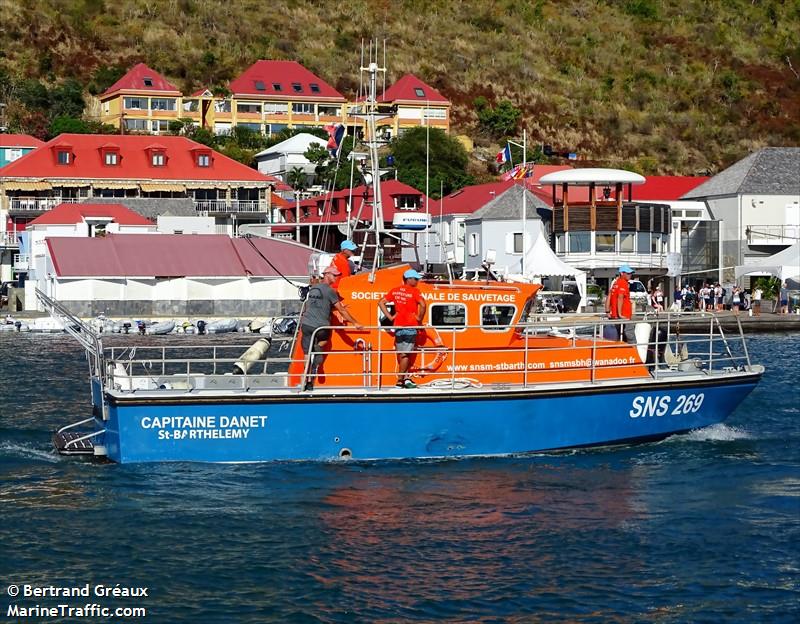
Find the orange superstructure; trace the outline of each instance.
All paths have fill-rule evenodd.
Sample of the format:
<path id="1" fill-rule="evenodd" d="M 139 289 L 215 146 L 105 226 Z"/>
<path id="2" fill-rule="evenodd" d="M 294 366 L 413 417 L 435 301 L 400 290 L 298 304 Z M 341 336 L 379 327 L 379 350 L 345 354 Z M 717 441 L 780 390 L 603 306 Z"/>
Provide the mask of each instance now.
<path id="1" fill-rule="evenodd" d="M 429 304 L 417 342 L 418 352 L 412 370 L 418 383 L 465 377 L 480 385 L 550 383 L 638 377 L 649 377 L 649 372 L 642 362 L 635 345 L 595 338 L 527 333 L 524 326 L 532 308 L 535 295 L 540 288 L 538 284 L 454 280 L 450 281 L 420 281 L 419 288 Z M 342 280 L 338 290 L 349 311 L 367 329 L 359 330 L 332 321 L 338 328 L 333 333 L 329 355 L 315 382 L 316 387 L 384 387 L 393 386 L 396 368 L 392 327 L 378 328 L 383 320 L 377 303 L 392 288 L 402 283 L 402 275 L 409 265 L 401 265 L 377 270 L 371 283 L 369 273 L 356 274 Z M 296 340 L 289 372 L 289 385 L 300 384 L 306 359 Z"/>

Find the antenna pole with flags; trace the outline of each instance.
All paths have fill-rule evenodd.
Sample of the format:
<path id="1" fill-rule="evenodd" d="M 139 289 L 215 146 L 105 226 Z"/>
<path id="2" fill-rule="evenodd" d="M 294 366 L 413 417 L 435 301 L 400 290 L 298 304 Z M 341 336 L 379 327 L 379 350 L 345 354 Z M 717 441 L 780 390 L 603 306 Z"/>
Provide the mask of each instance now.
<path id="1" fill-rule="evenodd" d="M 523 191 L 521 212 L 522 232 L 522 249 L 521 272 L 525 277 L 527 265 L 526 258 L 528 246 L 527 243 L 527 185 L 524 181 L 527 174 L 527 131 L 523 128 L 523 135 L 522 144 L 517 143 L 509 140 L 508 144 L 517 146 L 522 148 L 523 153 L 522 157 Z"/>

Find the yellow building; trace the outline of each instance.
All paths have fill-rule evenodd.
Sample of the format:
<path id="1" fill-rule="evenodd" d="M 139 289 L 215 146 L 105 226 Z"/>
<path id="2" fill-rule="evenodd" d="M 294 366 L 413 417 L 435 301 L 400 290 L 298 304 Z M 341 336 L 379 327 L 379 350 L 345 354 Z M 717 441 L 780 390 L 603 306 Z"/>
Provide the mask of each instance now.
<path id="1" fill-rule="evenodd" d="M 101 112 L 101 122 L 113 125 L 123 132 L 147 133 L 160 134 L 168 131 L 169 122 L 179 118 L 182 107 L 182 93 L 160 74 L 143 63 L 139 63 L 99 96 Z"/>

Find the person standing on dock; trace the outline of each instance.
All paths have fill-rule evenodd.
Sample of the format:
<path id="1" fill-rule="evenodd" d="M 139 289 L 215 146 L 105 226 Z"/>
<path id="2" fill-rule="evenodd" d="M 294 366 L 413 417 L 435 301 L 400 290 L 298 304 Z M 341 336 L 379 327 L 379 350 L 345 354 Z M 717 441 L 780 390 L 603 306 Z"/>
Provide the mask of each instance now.
<path id="1" fill-rule="evenodd" d="M 629 283 L 634 271 L 627 263 L 619 267 L 619 275 L 613 283 L 606 301 L 606 312 L 609 318 L 618 321 L 632 318 L 632 306 L 630 296 L 630 288 Z M 616 326 L 619 341 L 625 339 L 625 325 L 621 323 Z"/>
<path id="2" fill-rule="evenodd" d="M 403 285 L 392 289 L 379 301 L 379 307 L 383 313 L 393 324 L 395 328 L 395 349 L 397 354 L 398 368 L 398 379 L 396 386 L 400 388 L 416 388 L 416 384 L 408 377 L 408 371 L 414 359 L 418 332 L 417 326 L 421 325 L 427 308 L 427 303 L 418 288 L 418 284 L 422 276 L 415 269 L 408 269 L 403 275 Z M 389 303 L 394 304 L 394 312 L 387 307 Z"/>
<path id="3" fill-rule="evenodd" d="M 354 242 L 348 239 L 342 242 L 340 246 L 340 252 L 334 256 L 331 266 L 335 267 L 339 271 L 340 275 L 336 279 L 332 286 L 334 289 L 338 288 L 339 283 L 342 279 L 355 273 L 355 265 L 351 259 L 356 253 L 358 248 Z"/>
<path id="4" fill-rule="evenodd" d="M 307 358 L 312 351 L 315 353 L 313 360 L 307 363 L 307 372 L 303 389 L 307 391 L 312 390 L 317 372 L 326 357 L 326 352 L 330 346 L 331 329 L 318 329 L 331 325 L 331 314 L 333 309 L 337 310 L 345 320 L 353 324 L 356 329 L 364 329 L 343 304 L 333 284 L 341 274 L 335 266 L 331 265 L 323 271 L 322 282 L 312 285 L 309 289 L 302 316 L 300 320 L 301 336 L 301 348 Z M 314 346 L 310 344 L 314 335 Z"/>
<path id="5" fill-rule="evenodd" d="M 761 302 L 763 294 L 763 290 L 757 285 L 753 292 L 753 308 L 754 316 L 759 317 L 761 310 Z"/>
<path id="6" fill-rule="evenodd" d="M 781 285 L 779 292 L 780 306 L 780 314 L 784 315 L 789 313 L 788 306 L 789 301 L 788 298 L 788 284 L 784 281 Z"/>

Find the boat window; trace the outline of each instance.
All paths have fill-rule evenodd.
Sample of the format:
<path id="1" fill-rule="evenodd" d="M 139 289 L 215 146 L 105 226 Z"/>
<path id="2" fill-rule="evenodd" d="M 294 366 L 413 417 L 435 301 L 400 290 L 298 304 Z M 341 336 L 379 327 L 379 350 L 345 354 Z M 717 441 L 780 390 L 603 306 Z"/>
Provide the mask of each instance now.
<path id="1" fill-rule="evenodd" d="M 481 325 L 484 330 L 504 330 L 508 328 L 515 316 L 516 310 L 516 306 L 510 305 L 496 305 L 490 304 L 481 306 Z"/>
<path id="2" fill-rule="evenodd" d="M 432 304 L 430 308 L 429 316 L 431 325 L 435 327 L 464 327 L 466 324 L 466 306 L 462 304 Z"/>
<path id="3" fill-rule="evenodd" d="M 377 307 L 378 321 L 378 325 L 387 329 L 387 330 L 392 329 L 393 325 L 392 321 L 386 316 L 384 314 L 379 305 Z M 392 302 L 387 302 L 386 306 L 390 313 L 394 314 L 394 310 L 395 304 Z"/>

